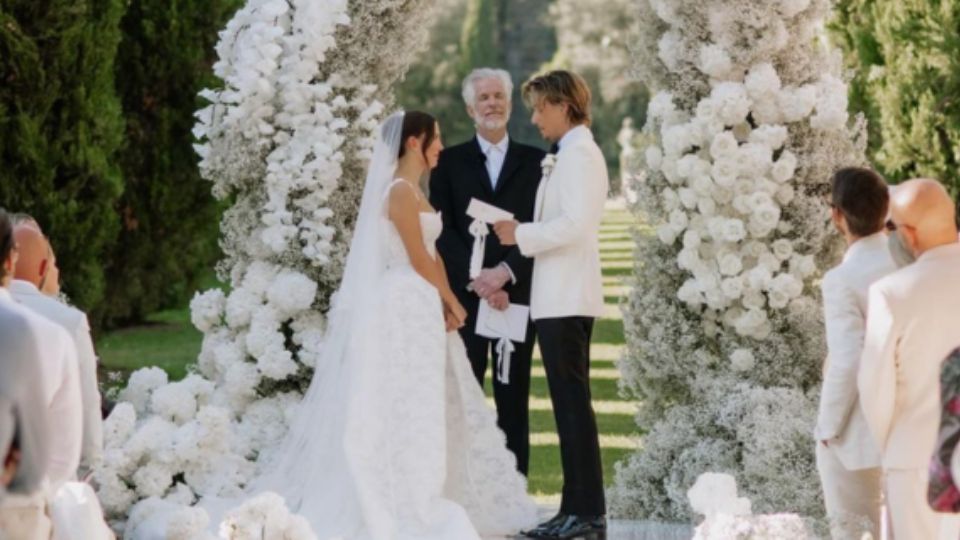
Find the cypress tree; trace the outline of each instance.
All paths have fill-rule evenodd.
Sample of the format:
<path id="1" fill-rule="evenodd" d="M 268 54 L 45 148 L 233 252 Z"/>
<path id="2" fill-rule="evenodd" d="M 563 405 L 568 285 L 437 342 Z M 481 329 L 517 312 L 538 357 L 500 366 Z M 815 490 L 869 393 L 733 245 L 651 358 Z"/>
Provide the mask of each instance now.
<path id="1" fill-rule="evenodd" d="M 838 3 L 832 30 L 847 53 L 848 62 L 855 75 L 851 85 L 851 104 L 865 113 L 870 123 L 869 153 L 873 164 L 892 180 L 897 181 L 916 176 L 928 176 L 943 181 L 955 197 L 960 195 L 960 84 L 960 2 L 953 0 L 902 0 L 895 2 L 872 0 L 843 0 Z"/>
<path id="2" fill-rule="evenodd" d="M 122 192 L 121 174 L 113 159 L 122 139 L 120 108 L 113 84 L 113 66 L 120 35 L 118 24 L 124 10 L 123 0 L 1 0 L 0 5 L 0 162 L 0 206 L 33 214 L 50 237 L 57 254 L 64 291 L 82 308 L 99 312 L 104 294 L 104 262 L 117 229 L 113 206 Z"/>
<path id="3" fill-rule="evenodd" d="M 120 25 L 123 33 L 116 64 L 116 87 L 122 101 L 125 126 L 124 145 L 119 157 L 126 189 L 118 204 L 119 237 L 113 247 L 108 268 L 106 323 L 113 324 L 137 321 L 156 310 L 181 304 L 197 287 L 198 281 L 220 256 L 216 241 L 220 214 L 207 182 L 200 177 L 192 144 L 193 111 L 202 107 L 196 93 L 213 83 L 212 67 L 218 33 L 240 2 L 236 0 L 132 0 Z"/>

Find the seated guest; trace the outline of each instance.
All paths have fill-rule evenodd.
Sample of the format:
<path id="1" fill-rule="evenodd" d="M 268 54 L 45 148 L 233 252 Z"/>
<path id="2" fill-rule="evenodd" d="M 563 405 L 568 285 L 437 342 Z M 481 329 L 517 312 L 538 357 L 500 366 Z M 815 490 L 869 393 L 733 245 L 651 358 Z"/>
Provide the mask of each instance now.
<path id="1" fill-rule="evenodd" d="M 960 324 L 960 281 L 957 277 L 960 266 L 960 245 L 952 201 L 943 186 L 934 180 L 914 179 L 899 185 L 891 196 L 891 222 L 904 243 L 916 257 L 915 262 L 877 281 L 870 287 L 864 348 L 858 378 L 859 399 L 867 423 L 880 448 L 884 479 L 884 493 L 894 539 L 959 538 L 960 518 L 934 512 L 927 503 L 928 467 L 936 442 L 939 417 L 939 376 L 942 362 L 956 346 Z"/>
<path id="2" fill-rule="evenodd" d="M 6 274 L 0 284 L 0 304 L 23 317 L 39 337 L 37 361 L 42 373 L 40 380 L 43 389 L 42 394 L 50 423 L 50 458 L 47 476 L 50 486 L 55 489 L 64 482 L 75 479 L 79 462 L 83 428 L 82 417 L 82 405 L 77 354 L 73 340 L 62 327 L 14 300 L 9 290 L 13 274 Z M 17 267 L 18 250 L 12 250 L 3 263 L 13 269 Z M 9 218 L 4 215 L 5 224 L 0 227 L 10 226 Z"/>
<path id="3" fill-rule="evenodd" d="M 50 465 L 51 439 L 49 425 L 49 409 L 42 383 L 45 373 L 40 362 L 41 335 L 12 301 L 0 301 L 0 467 L 0 538 L 43 538 L 44 533 L 49 536 L 50 525 L 44 511 L 42 484 Z M 9 216 L 0 208 L 0 283 L 8 282 L 14 270 L 16 248 Z"/>
<path id="4" fill-rule="evenodd" d="M 10 286 L 10 291 L 16 301 L 64 328 L 70 335 L 79 360 L 79 377 L 83 410 L 83 442 L 81 456 L 81 464 L 84 470 L 90 470 L 98 464 L 103 455 L 101 400 L 97 378 L 97 360 L 86 315 L 81 311 L 42 293 L 44 286 L 53 283 L 58 291 L 58 275 L 52 250 L 47 240 L 34 222 L 22 221 L 14 227 L 14 235 L 19 247 L 19 256 L 13 281 Z"/>
<path id="5" fill-rule="evenodd" d="M 881 498 L 881 476 L 879 447 L 873 440 L 858 402 L 857 375 L 863 344 L 869 285 L 897 269 L 888 248 L 884 226 L 889 204 L 888 186 L 876 172 L 861 168 L 844 168 L 835 173 L 832 179 L 832 221 L 848 245 L 841 263 L 825 274 L 822 285 L 828 352 L 815 432 L 817 464 L 833 538 L 857 538 L 866 530 L 879 539 Z"/>

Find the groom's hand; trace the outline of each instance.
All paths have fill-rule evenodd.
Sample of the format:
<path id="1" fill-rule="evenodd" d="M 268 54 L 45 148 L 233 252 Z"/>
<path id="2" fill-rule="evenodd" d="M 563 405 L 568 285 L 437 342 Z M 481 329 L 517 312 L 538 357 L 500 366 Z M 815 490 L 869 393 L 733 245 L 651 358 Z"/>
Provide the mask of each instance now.
<path id="1" fill-rule="evenodd" d="M 515 232 L 520 223 L 515 220 L 508 220 L 506 221 L 501 221 L 494 224 L 494 230 L 500 241 L 501 245 L 508 246 L 516 245 L 516 239 Z"/>

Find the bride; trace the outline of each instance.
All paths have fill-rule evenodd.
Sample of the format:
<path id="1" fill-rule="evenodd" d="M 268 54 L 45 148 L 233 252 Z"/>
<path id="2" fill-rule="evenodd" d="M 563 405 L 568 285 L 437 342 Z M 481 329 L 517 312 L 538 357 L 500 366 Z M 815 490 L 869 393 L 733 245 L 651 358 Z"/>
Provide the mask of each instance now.
<path id="1" fill-rule="evenodd" d="M 262 467 L 263 474 L 251 485 L 251 492 L 274 491 L 283 496 L 291 510 L 307 518 L 320 539 L 474 539 L 484 536 L 512 534 L 536 521 L 536 507 L 526 493 L 526 484 L 472 373 L 458 329 L 467 315 L 452 291 L 434 245 L 443 224 L 418 185 L 419 178 L 435 165 L 442 147 L 438 122 L 425 112 L 395 113 L 383 123 L 373 153 L 342 284 L 334 298 L 324 352 L 287 437 Z"/>

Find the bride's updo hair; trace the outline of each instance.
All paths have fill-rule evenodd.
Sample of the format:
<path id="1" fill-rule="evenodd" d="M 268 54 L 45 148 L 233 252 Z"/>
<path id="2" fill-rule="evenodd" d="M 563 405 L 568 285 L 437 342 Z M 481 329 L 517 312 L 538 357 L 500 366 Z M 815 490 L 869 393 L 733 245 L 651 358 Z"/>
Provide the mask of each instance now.
<path id="1" fill-rule="evenodd" d="M 408 111 L 404 113 L 400 148 L 399 149 L 398 158 L 402 158 L 406 153 L 405 144 L 409 137 L 418 137 L 425 136 L 420 150 L 424 153 L 436 137 L 436 121 L 434 117 L 427 113 L 419 111 Z M 423 157 L 426 160 L 425 152 Z"/>

